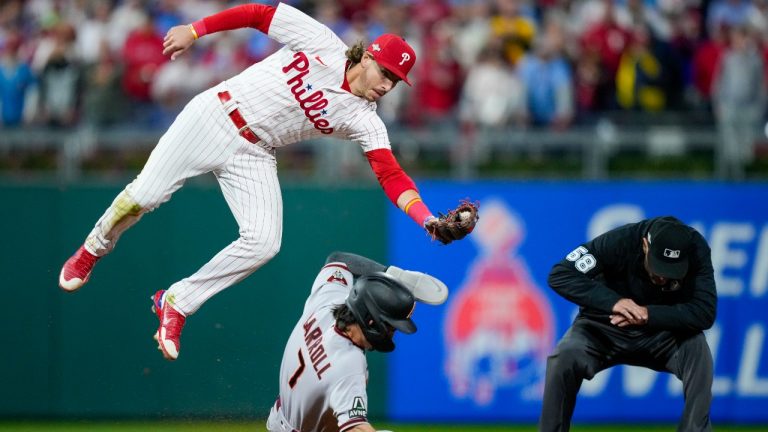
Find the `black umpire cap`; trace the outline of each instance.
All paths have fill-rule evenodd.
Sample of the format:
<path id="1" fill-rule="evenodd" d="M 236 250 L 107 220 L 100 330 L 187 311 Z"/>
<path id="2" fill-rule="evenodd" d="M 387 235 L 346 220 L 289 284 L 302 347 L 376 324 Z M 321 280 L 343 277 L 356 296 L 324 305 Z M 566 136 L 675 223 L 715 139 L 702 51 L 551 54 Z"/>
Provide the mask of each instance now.
<path id="1" fill-rule="evenodd" d="M 689 263 L 689 257 L 692 247 L 692 234 L 690 228 L 676 220 L 664 218 L 656 221 L 650 227 L 646 236 L 649 246 L 648 261 L 651 272 L 667 279 L 678 280 L 684 278 L 688 271 Z"/>

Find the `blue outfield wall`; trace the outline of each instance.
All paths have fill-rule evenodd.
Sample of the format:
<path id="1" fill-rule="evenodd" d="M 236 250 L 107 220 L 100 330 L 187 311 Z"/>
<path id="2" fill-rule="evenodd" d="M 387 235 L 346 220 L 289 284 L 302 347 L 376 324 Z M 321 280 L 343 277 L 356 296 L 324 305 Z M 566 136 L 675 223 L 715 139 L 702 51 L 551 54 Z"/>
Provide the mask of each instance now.
<path id="1" fill-rule="evenodd" d="M 396 210 L 390 208 L 390 262 L 428 272 L 444 280 L 452 291 L 447 303 L 438 307 L 419 305 L 414 316 L 419 329 L 415 336 L 397 337 L 398 348 L 390 357 L 388 410 L 393 419 L 405 421 L 536 421 L 540 413 L 546 357 L 569 326 L 578 308 L 557 295 L 545 284 L 550 267 L 579 244 L 614 227 L 648 217 L 671 214 L 696 227 L 710 242 L 719 295 L 717 323 L 706 333 L 715 361 L 713 422 L 768 422 L 768 354 L 765 342 L 768 313 L 768 184 L 730 184 L 690 182 L 614 182 L 610 183 L 498 182 L 463 183 L 421 182 L 420 191 L 435 212 L 456 206 L 457 199 L 468 196 L 481 201 L 481 219 L 475 232 L 466 240 L 444 247 L 428 241 L 412 241 L 421 234 L 418 227 Z M 681 383 L 672 375 L 625 365 L 604 371 L 582 385 L 574 417 L 574 422 L 677 422 L 683 407 Z"/>

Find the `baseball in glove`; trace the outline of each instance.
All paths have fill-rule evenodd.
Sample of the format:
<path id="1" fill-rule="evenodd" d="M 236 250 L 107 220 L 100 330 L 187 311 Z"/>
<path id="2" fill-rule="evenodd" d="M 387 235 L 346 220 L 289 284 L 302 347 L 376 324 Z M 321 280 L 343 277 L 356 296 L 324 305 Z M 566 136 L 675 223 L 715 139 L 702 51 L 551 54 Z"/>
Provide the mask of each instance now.
<path id="1" fill-rule="evenodd" d="M 460 240 L 473 231 L 479 218 L 478 211 L 479 203 L 463 200 L 457 208 L 451 210 L 446 214 L 439 213 L 439 217 L 431 219 L 424 224 L 426 230 L 433 240 L 438 240 L 443 244 L 448 244 L 455 240 Z"/>

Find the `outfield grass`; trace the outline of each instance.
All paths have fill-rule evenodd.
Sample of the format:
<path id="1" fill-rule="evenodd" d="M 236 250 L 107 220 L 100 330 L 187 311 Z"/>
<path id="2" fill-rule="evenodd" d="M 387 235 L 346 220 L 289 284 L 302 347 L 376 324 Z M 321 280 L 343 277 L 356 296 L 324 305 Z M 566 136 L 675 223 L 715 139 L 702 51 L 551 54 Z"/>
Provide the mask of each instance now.
<path id="1" fill-rule="evenodd" d="M 263 422 L 204 422 L 200 421 L 188 422 L 177 421 L 171 422 L 105 421 L 101 422 L 0 422 L 0 431 L 29 432 L 77 432 L 81 431 L 98 432 L 196 432 L 211 431 L 234 432 L 266 432 Z M 378 429 L 388 429 L 395 432 L 537 432 L 535 425 L 431 425 L 377 424 Z M 675 425 L 574 425 L 571 430 L 575 432 L 675 432 Z M 720 432 L 768 432 L 768 425 L 756 426 L 745 426 L 715 425 L 715 431 Z"/>

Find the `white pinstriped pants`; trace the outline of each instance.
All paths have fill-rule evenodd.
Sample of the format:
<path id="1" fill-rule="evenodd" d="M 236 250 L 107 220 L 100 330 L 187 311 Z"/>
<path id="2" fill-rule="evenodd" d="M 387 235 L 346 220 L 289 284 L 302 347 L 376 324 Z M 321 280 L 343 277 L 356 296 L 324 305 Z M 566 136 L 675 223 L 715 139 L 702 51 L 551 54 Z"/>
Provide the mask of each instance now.
<path id="1" fill-rule="evenodd" d="M 176 308 L 188 315 L 196 312 L 203 303 L 218 292 L 244 279 L 275 256 L 280 249 L 282 234 L 282 198 L 278 179 L 274 150 L 268 150 L 242 139 L 215 94 L 223 88 L 219 85 L 198 95 L 188 103 L 158 143 L 141 172 L 119 195 L 96 224 L 85 242 L 87 250 L 101 257 L 111 251 L 122 233 L 139 220 L 144 213 L 151 211 L 170 199 L 171 195 L 189 178 L 210 172 L 215 174 L 227 202 L 239 226 L 239 238 L 224 248 L 194 274 L 173 284 L 168 290 L 174 297 Z"/>

